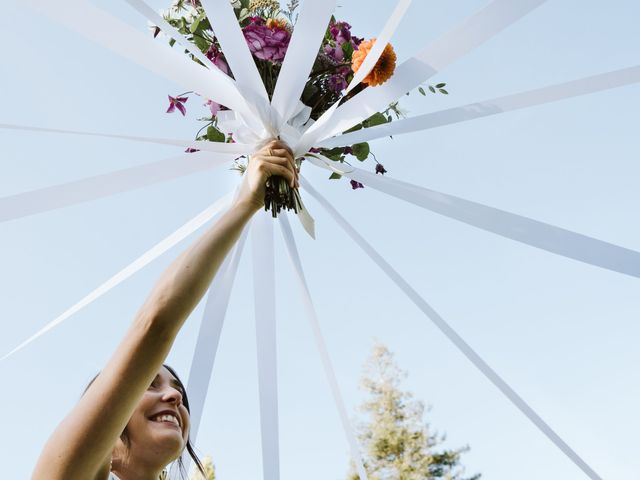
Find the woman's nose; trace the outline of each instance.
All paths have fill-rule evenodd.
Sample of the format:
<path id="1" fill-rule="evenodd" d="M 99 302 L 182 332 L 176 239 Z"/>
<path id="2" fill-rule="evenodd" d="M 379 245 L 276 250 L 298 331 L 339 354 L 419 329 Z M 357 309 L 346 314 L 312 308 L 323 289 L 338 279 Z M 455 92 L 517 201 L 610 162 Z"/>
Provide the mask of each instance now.
<path id="1" fill-rule="evenodd" d="M 163 395 L 163 400 L 172 403 L 176 404 L 178 406 L 182 405 L 182 396 L 180 392 L 176 389 L 171 387 L 166 390 L 165 391 Z"/>

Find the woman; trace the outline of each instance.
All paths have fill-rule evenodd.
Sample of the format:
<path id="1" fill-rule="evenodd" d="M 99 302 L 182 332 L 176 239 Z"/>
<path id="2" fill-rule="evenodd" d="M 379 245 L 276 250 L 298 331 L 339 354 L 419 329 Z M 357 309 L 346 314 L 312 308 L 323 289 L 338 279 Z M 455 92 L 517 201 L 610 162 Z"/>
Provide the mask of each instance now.
<path id="1" fill-rule="evenodd" d="M 188 444 L 190 423 L 184 388 L 174 372 L 162 364 L 184 322 L 203 296 L 220 265 L 253 214 L 263 206 L 266 179 L 275 174 L 287 179 L 293 188 L 298 186 L 298 177 L 292 153 L 284 143 L 274 140 L 252 156 L 235 203 L 220 219 L 166 269 L 136 316 L 127 333 L 106 366 L 91 384 L 78 403 L 52 434 L 41 453 L 32 478 L 38 480 L 157 480 L 166 465 L 179 458 Z"/>

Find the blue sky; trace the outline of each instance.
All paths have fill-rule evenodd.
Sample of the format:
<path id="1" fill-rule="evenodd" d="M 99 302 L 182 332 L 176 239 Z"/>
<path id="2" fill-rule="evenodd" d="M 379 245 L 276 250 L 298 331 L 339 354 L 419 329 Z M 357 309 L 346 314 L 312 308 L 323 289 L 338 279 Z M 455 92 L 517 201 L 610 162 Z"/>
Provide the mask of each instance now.
<path id="1" fill-rule="evenodd" d="M 635 478 L 640 465 L 636 451 L 640 401 L 638 280 L 549 254 L 435 215 L 368 189 L 352 192 L 346 181 L 328 182 L 325 173 L 309 169 L 306 176 L 462 335 L 605 479 Z M 637 85 L 475 121 L 374 142 L 372 148 L 391 176 L 554 224 L 636 250 L 640 249 L 637 118 L 640 90 Z M 354 413 L 363 397 L 358 385 L 361 367 L 376 339 L 386 344 L 409 373 L 405 386 L 432 407 L 427 417 L 435 429 L 447 433 L 447 445 L 472 447 L 463 459 L 469 473 L 480 472 L 490 480 L 586 477 L 489 384 L 338 228 L 314 201 L 307 199 L 319 232 L 314 242 L 293 224 L 306 274 L 349 411 Z M 3 313 L 0 353 L 6 352 L 231 188 L 239 180 L 235 173 L 220 169 L 93 202 L 0 224 L 0 302 Z M 192 97 L 187 118 L 165 114 L 167 96 L 184 90 L 36 15 L 17 3 L 5 5 L 1 122 L 176 138 L 193 136 L 202 108 Z M 638 64 L 640 48 L 637 26 L 640 4 L 626 0 L 604 3 L 570 1 L 548 3 L 439 74 L 435 80 L 447 82 L 450 96 L 406 97 L 402 105 L 413 115 Z M 5 478 L 27 478 L 46 438 L 113 351 L 160 272 L 181 250 L 182 244 L 47 335 L 0 365 L 6 389 L 4 432 L 0 460 Z M 341 479 L 348 468 L 348 450 L 279 235 L 276 242 L 282 478 Z M 242 259 L 224 330 L 197 447 L 214 456 L 220 479 L 260 477 L 261 471 L 250 251 Z M 179 149 L 118 141 L 0 131 L 0 197 L 175 156 Z M 461 0 L 455 3 L 415 1 L 393 41 L 401 61 L 484 5 L 485 1 Z M 336 15 L 349 21 L 360 36 L 374 37 L 394 5 L 391 1 L 378 2 L 346 1 Z M 202 308 L 197 308 L 178 338 L 168 361 L 186 378 Z M 147 22 L 123 2 L 95 1 L 143 30 Z M 163 1 L 152 1 L 154 8 L 165 8 Z"/>

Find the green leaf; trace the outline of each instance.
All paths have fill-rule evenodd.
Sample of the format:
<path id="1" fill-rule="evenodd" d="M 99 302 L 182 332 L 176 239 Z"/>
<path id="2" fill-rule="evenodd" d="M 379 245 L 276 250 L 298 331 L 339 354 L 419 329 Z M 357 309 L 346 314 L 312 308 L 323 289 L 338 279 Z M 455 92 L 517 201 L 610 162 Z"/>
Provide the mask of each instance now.
<path id="1" fill-rule="evenodd" d="M 367 159 L 370 153 L 370 148 L 368 143 L 364 142 L 362 143 L 358 143 L 351 146 L 353 153 L 359 161 L 363 161 Z"/>
<path id="2" fill-rule="evenodd" d="M 334 180 L 343 178 L 341 177 L 343 176 L 337 173 L 332 173 L 329 179 Z"/>
<path id="3" fill-rule="evenodd" d="M 193 41 L 195 44 L 199 49 L 201 51 L 204 53 L 209 50 L 209 45 L 208 41 L 207 41 L 201 37 L 197 36 L 193 36 Z"/>
<path id="4" fill-rule="evenodd" d="M 353 127 L 349 129 L 342 133 L 344 133 L 344 134 L 356 131 L 361 129 L 365 126 L 362 123 L 360 124 L 358 124 Z"/>
<path id="5" fill-rule="evenodd" d="M 439 89 L 440 89 L 446 86 L 446 83 L 437 83 L 435 87 Z"/>
<path id="6" fill-rule="evenodd" d="M 172 48 L 175 44 L 176 42 L 172 37 L 169 41 L 169 44 Z"/>
<path id="7" fill-rule="evenodd" d="M 202 14 L 198 16 L 190 26 L 189 29 L 191 33 L 196 33 L 200 25 L 200 23 L 204 17 L 204 13 L 202 13 Z"/>
<path id="8" fill-rule="evenodd" d="M 383 124 L 388 123 L 387 119 L 382 113 L 378 112 L 377 112 L 366 120 L 365 121 L 364 123 L 366 127 L 372 127 Z"/>
<path id="9" fill-rule="evenodd" d="M 212 142 L 225 142 L 226 138 L 225 134 L 223 133 L 213 126 L 209 126 L 207 129 L 207 139 Z"/>
<path id="10" fill-rule="evenodd" d="M 431 85 L 429 85 L 428 89 L 429 87 L 429 89 L 432 93 L 436 93 L 436 92 L 435 88 Z"/>
<path id="11" fill-rule="evenodd" d="M 354 50 L 353 46 L 351 42 L 344 42 L 342 45 L 342 49 L 346 58 L 349 59 L 352 57 Z"/>
<path id="12" fill-rule="evenodd" d="M 421 87 L 419 87 L 418 90 L 423 96 L 426 96 L 426 94 L 425 90 Z"/>
<path id="13" fill-rule="evenodd" d="M 444 89 L 440 89 L 439 91 L 443 94 L 448 95 L 448 91 Z"/>

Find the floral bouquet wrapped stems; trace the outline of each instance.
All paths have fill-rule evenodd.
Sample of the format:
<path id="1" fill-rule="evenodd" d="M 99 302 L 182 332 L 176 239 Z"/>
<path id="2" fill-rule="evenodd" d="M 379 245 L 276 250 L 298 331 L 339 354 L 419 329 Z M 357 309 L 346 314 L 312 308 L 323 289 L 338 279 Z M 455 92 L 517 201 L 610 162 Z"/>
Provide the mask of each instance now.
<path id="1" fill-rule="evenodd" d="M 345 102 L 364 89 L 381 85 L 393 75 L 396 64 L 396 55 L 391 45 L 387 45 L 377 63 L 360 84 L 345 95 L 345 90 L 375 43 L 375 39 L 367 40 L 354 36 L 348 23 L 332 17 L 300 99 L 305 108 L 295 119 L 294 127 L 302 131 L 323 115 L 335 102 Z M 234 0 L 232 4 L 241 29 L 268 95 L 271 101 L 297 18 L 298 0 L 293 0 L 283 9 L 277 0 Z M 233 74 L 203 8 L 198 0 L 175 0 L 168 11 L 164 12 L 164 18 L 199 48 L 202 53 L 223 72 L 233 78 Z M 265 200 L 265 208 L 272 211 L 274 218 L 283 208 L 297 213 L 303 208 L 298 189 L 292 189 L 283 179 L 273 176 L 268 182 Z M 207 122 L 196 135 L 196 139 L 217 142 L 232 142 L 236 141 L 234 133 L 225 123 L 227 107 L 210 100 L 205 102 L 210 114 L 200 120 Z M 347 156 L 352 156 L 361 162 L 372 156 L 368 143 L 360 143 L 349 146 L 327 149 L 312 148 L 309 154 L 320 154 L 336 162 L 346 162 Z M 348 131 L 374 126 L 393 121 L 392 114 L 398 117 L 402 114 L 395 102 L 386 110 L 376 114 Z M 188 93 L 169 97 L 169 112 L 179 111 L 184 115 Z M 387 170 L 376 161 L 376 173 L 384 174 Z M 242 172 L 246 166 L 238 158 L 235 168 Z M 361 188 L 361 184 L 351 182 L 352 189 Z M 159 35 L 160 29 L 154 26 L 154 35 Z M 342 178 L 335 172 L 330 178 L 335 179 Z M 298 170 L 303 159 L 297 159 Z M 200 61 L 192 55 L 193 61 Z"/>

